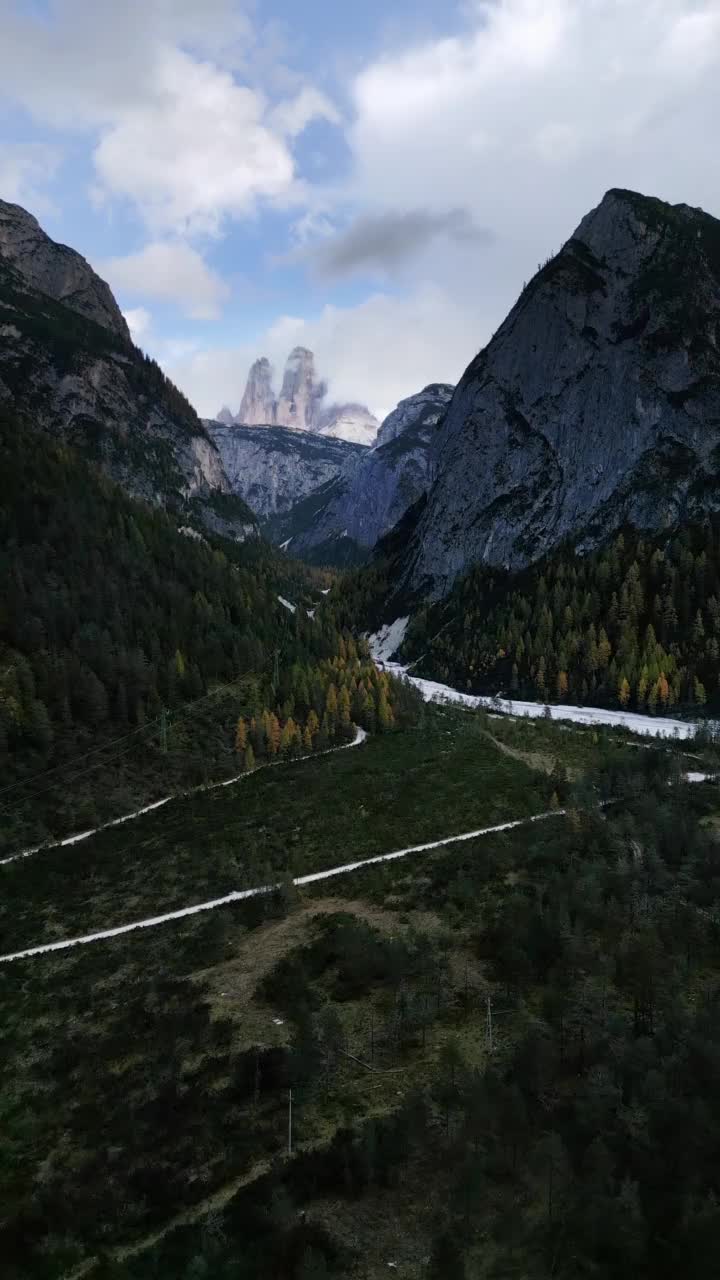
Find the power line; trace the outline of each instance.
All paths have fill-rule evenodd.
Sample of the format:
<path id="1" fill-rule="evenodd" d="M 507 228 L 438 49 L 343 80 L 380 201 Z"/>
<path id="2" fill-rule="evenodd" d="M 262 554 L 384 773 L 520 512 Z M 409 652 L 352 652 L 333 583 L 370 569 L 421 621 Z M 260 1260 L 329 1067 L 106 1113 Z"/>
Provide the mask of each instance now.
<path id="1" fill-rule="evenodd" d="M 168 713 L 163 707 L 160 715 L 127 734 L 111 740 L 65 763 L 43 770 L 29 778 L 17 781 L 0 790 L 0 796 L 68 769 L 74 769 L 76 765 L 93 756 L 117 746 L 142 733 L 149 732 L 156 726 L 162 727 Z M 175 713 L 173 718 L 177 720 L 191 713 L 202 703 L 222 692 L 230 690 L 236 687 L 233 682 L 218 686 L 192 702 L 186 704 Z M 110 763 L 128 753 L 129 748 L 109 757 L 105 756 L 87 768 L 71 775 L 69 781 L 73 781 L 103 764 Z M 53 788 L 52 786 L 32 793 L 28 796 L 19 798 L 21 805 Z M 10 812 L 6 806 L 2 806 L 2 812 Z"/>

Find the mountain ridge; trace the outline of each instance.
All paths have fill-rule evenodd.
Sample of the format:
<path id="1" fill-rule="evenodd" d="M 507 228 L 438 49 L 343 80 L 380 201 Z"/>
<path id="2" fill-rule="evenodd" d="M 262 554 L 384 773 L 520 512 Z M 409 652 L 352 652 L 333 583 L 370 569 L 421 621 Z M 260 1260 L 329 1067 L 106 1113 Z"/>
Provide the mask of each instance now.
<path id="1" fill-rule="evenodd" d="M 19 418 L 79 448 L 125 488 L 130 495 L 176 510 L 186 523 L 196 521 L 215 532 L 241 540 L 256 531 L 255 517 L 232 492 L 215 446 L 190 403 L 151 359 L 132 343 L 127 326 L 108 287 L 80 255 L 48 238 L 31 213 L 0 201 L 0 401 Z"/>
<path id="2" fill-rule="evenodd" d="M 519 569 L 570 537 L 579 548 L 593 546 L 626 522 L 653 530 L 716 508 L 713 494 L 720 471 L 720 223 L 702 211 L 612 188 L 559 251 L 532 279 L 487 346 L 472 361 L 458 385 L 437 439 L 438 473 L 402 565 L 402 583 L 415 592 L 441 598 L 460 575 L 477 562 Z"/>
<path id="3" fill-rule="evenodd" d="M 227 425 L 234 423 L 245 426 L 277 426 L 299 429 L 318 434 L 334 436 L 352 443 L 371 445 L 376 438 L 379 422 L 366 406 L 355 402 L 326 404 L 328 384 L 317 377 L 314 353 L 306 347 L 295 346 L 286 360 L 280 393 L 276 396 L 273 386 L 273 369 L 267 357 L 261 356 L 253 362 L 249 371 L 239 410 L 236 415 L 225 405 L 214 419 Z"/>

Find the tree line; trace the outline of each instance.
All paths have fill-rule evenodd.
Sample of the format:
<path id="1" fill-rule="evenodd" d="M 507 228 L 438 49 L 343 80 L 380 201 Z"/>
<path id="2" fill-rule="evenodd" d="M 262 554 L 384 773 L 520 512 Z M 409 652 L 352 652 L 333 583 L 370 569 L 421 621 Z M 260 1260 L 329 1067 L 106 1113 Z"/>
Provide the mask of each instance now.
<path id="1" fill-rule="evenodd" d="M 5 848 L 30 833 L 59 832 L 132 805 L 159 788 L 204 780 L 209 771 L 233 766 L 238 715 L 256 717 L 265 710 L 277 719 L 284 749 L 297 750 L 297 728 L 306 739 L 310 712 L 318 719 L 308 726 L 314 748 L 333 741 L 347 726 L 347 699 L 352 720 L 370 727 L 391 728 L 396 695 L 373 669 L 366 650 L 326 617 L 313 620 L 302 607 L 292 615 L 278 603 L 278 594 L 291 589 L 311 599 L 315 581 L 264 544 L 245 546 L 182 536 L 165 513 L 134 500 L 67 447 L 0 414 L 0 575 L 4 584 L 0 620 L 0 828 Z M 275 721 L 247 733 L 257 756 L 278 736 Z"/>
<path id="2" fill-rule="evenodd" d="M 645 536 L 627 529 L 603 549 L 581 555 L 566 547 L 518 575 L 478 565 L 456 585 L 447 601 L 420 612 L 409 629 L 406 652 L 425 655 L 423 669 L 453 684 L 483 692 L 505 692 L 548 702 L 595 703 L 653 713 L 682 708 L 720 708 L 720 518 L 715 516 L 672 536 Z"/>

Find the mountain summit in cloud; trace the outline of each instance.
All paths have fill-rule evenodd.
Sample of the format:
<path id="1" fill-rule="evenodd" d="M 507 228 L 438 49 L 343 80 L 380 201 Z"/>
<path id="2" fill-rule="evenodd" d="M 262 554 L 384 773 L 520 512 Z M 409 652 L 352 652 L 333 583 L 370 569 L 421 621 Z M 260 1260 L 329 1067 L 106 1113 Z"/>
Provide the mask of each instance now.
<path id="1" fill-rule="evenodd" d="M 307 348 L 296 346 L 287 358 L 280 393 L 277 397 L 273 388 L 273 370 L 266 356 L 255 360 L 250 369 L 239 411 L 235 417 L 225 406 L 217 416 L 217 421 L 247 426 L 283 426 L 371 446 L 376 437 L 380 423 L 366 406 L 359 403 L 327 404 L 327 383 L 317 377 L 314 353 Z"/>

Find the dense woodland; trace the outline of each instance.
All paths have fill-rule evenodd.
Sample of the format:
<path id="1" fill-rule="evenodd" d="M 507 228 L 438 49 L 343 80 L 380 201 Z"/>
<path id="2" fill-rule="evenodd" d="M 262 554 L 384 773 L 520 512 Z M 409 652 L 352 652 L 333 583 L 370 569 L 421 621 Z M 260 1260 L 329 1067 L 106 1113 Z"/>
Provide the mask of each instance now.
<path id="1" fill-rule="evenodd" d="M 250 756 L 324 747 L 349 730 L 349 718 L 369 728 L 393 728 L 400 690 L 379 676 L 349 635 L 342 636 L 327 612 L 316 621 L 300 606 L 293 615 L 277 601 L 282 591 L 313 603 L 323 577 L 292 565 L 257 539 L 245 547 L 182 536 L 165 514 L 132 500 L 71 450 L 2 416 L 0 420 L 0 576 L 4 585 L 0 611 L 0 828 L 6 849 L 21 838 L 57 833 L 121 813 L 149 795 L 166 793 L 168 785 L 193 784 L 248 762 L 239 716 L 248 717 Z"/>
<path id="2" fill-rule="evenodd" d="M 538 700 L 627 707 L 651 714 L 684 708 L 720 709 L 720 517 L 667 537 L 622 532 L 606 548 L 581 556 L 571 550 L 559 551 L 518 576 L 478 566 L 457 584 L 447 601 L 418 615 L 409 630 L 405 652 L 424 659 L 419 669 L 459 687 L 494 693 L 498 690 Z"/>
<path id="3" fill-rule="evenodd" d="M 82 1186 L 63 1177 L 64 1147 L 45 1166 L 38 1197 L 3 1231 L 10 1276 L 54 1276 L 77 1230 L 100 1250 L 119 1213 L 167 1213 L 199 1193 L 183 1176 L 183 1161 L 212 1161 L 229 1171 L 239 1150 L 249 1161 L 270 1155 L 284 1139 L 289 1085 L 296 1098 L 295 1140 L 302 1146 L 313 1117 L 325 1115 L 332 1131 L 288 1161 L 275 1158 L 253 1183 L 199 1223 L 181 1228 L 135 1258 L 109 1260 L 94 1273 L 103 1280 L 260 1280 L 269 1274 L 288 1280 L 367 1274 L 365 1229 L 383 1229 L 386 1208 L 397 1201 L 423 1242 L 414 1274 L 433 1280 L 573 1280 L 583 1276 L 617 1280 L 703 1280 L 720 1266 L 720 1138 L 716 1102 L 720 1081 L 720 952 L 717 808 L 714 789 L 681 791 L 672 752 L 622 750 L 610 743 L 598 750 L 595 773 L 561 794 L 571 817 L 430 855 L 411 874 L 390 864 L 360 872 L 344 890 L 355 905 L 317 919 L 308 936 L 269 969 L 254 998 L 292 1022 L 288 1048 L 235 1049 L 229 1017 L 211 1018 L 208 1000 L 184 978 L 148 980 L 142 957 L 126 1009 L 111 999 L 117 961 L 104 950 L 76 958 L 72 972 L 25 984 L 23 999 L 39 1018 L 71 1014 L 80 990 L 97 977 L 97 1006 L 111 1022 L 96 1047 L 143 1099 L 148 1085 L 147 1062 L 126 1058 L 127 1028 L 140 1027 L 162 1091 L 152 1104 L 116 1101 L 102 1129 L 109 1151 L 85 1152 L 111 1180 L 88 1179 Z M 33 1074 L 42 1066 L 54 1088 L 81 1089 L 84 1105 L 73 1114 L 66 1142 L 77 1143 L 102 1095 L 101 1080 L 80 1039 L 89 1027 L 49 1047 L 34 1033 Z M 185 943 L 159 932 L 151 941 L 166 965 L 177 948 L 183 971 L 226 960 L 237 938 L 237 916 L 200 922 Z M 385 1080 L 389 1106 L 359 1120 L 359 1097 Z M 404 927 L 383 928 L 383 911 L 401 911 Z M 299 907 L 281 896 L 267 907 L 280 916 Z M 199 1061 L 186 1055 L 197 1036 L 205 1051 Z M 375 909 L 370 923 L 357 916 L 358 901 Z M 125 982 L 133 974 L 131 953 L 125 957 Z M 368 1079 L 357 1060 L 382 1073 Z M 244 915 L 251 936 L 259 921 Z M 112 1216 L 99 1212 L 111 1196 Z M 62 1231 L 46 1235 L 48 1219 Z"/>

